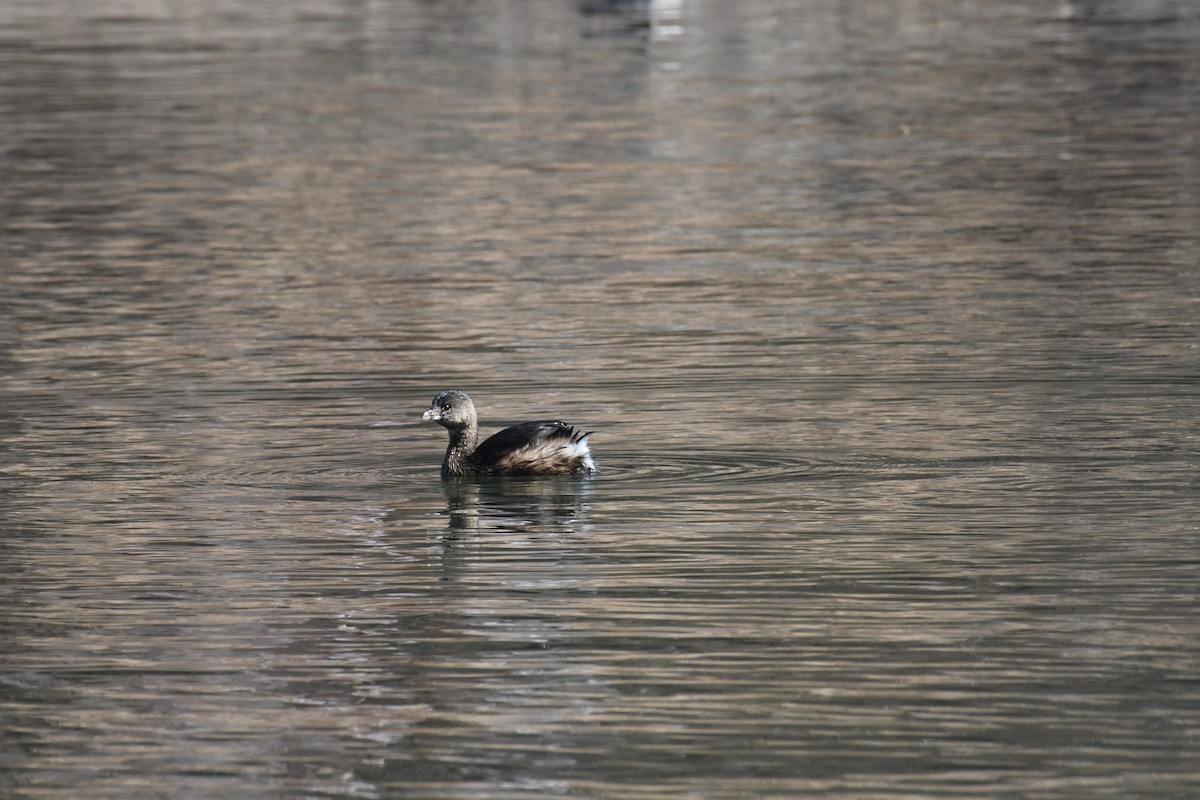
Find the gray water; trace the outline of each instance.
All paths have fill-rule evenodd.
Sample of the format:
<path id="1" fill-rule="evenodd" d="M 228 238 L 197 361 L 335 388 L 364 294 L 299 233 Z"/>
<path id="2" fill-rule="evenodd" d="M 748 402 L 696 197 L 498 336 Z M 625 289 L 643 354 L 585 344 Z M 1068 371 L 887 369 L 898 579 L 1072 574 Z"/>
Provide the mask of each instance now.
<path id="1" fill-rule="evenodd" d="M 25 800 L 180 798 L 1194 798 L 1200 796 L 1200 329 L 1200 11 L 1193 2 L 936 2 L 492 0 L 444 2 L 9 0 L 0 18 L 0 795 Z M 596 479 L 440 482 L 444 431 L 418 421 L 436 391 L 453 386 L 474 395 L 485 433 L 525 419 L 559 417 L 595 432 Z"/>

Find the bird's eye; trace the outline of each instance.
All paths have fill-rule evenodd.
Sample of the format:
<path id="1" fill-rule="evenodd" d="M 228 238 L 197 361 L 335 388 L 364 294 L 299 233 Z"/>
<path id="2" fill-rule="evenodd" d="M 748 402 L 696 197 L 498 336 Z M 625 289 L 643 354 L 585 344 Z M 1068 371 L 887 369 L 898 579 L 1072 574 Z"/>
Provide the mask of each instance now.
<path id="1" fill-rule="evenodd" d="M 452 407 L 448 404 L 441 406 L 441 411 L 444 413 L 449 411 Z"/>

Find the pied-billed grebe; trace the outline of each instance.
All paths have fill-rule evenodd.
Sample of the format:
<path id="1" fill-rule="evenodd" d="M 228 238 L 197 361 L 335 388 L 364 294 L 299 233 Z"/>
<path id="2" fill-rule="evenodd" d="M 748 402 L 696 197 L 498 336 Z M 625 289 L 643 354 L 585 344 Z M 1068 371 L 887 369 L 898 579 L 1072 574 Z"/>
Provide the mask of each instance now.
<path id="1" fill-rule="evenodd" d="M 591 433 L 580 433 L 566 423 L 559 421 L 536 421 L 522 423 L 496 433 L 478 446 L 478 421 L 475 408 L 470 398 L 462 391 L 449 390 L 439 393 L 423 416 L 424 420 L 436 422 L 449 430 L 449 442 L 441 469 L 443 477 L 477 474 L 482 475 L 544 475 L 593 474 L 596 470 L 587 441 Z"/>

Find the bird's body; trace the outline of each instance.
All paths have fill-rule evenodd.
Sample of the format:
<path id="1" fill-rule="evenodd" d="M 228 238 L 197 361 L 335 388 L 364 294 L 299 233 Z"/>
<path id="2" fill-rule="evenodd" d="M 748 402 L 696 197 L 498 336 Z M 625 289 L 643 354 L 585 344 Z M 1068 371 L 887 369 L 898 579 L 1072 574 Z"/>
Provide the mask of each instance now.
<path id="1" fill-rule="evenodd" d="M 422 419 L 436 422 L 449 430 L 449 442 L 442 465 L 442 477 L 469 475 L 542 475 L 593 474 L 596 470 L 587 441 L 591 433 L 581 433 L 566 423 L 557 420 L 525 422 L 500 431 L 478 445 L 478 419 L 473 403 L 465 393 L 449 389 L 437 395 Z"/>

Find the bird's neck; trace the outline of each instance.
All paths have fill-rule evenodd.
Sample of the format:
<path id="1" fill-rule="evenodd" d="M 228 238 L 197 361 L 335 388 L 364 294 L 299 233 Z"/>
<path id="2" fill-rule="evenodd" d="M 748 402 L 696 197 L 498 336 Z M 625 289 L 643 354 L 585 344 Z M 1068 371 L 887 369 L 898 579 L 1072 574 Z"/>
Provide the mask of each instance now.
<path id="1" fill-rule="evenodd" d="M 469 460 L 476 448 L 478 437 L 478 426 L 474 424 L 458 430 L 453 429 L 449 430 L 449 443 L 445 455 L 442 472 L 446 475 L 461 475 L 467 473 Z"/>

